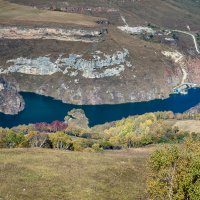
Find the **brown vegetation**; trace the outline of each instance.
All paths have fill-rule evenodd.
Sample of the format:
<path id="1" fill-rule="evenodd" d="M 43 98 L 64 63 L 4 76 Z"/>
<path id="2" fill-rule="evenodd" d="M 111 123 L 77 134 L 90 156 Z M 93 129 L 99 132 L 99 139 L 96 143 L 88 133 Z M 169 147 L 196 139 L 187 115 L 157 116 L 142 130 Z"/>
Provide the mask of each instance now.
<path id="1" fill-rule="evenodd" d="M 80 14 L 65 13 L 49 11 L 41 10 L 32 7 L 20 5 L 14 3 L 10 3 L 6 1 L 2 0 L 0 0 L 0 22 L 3 23 L 19 23 L 23 24 L 32 23 L 37 23 L 41 24 L 46 23 L 55 23 L 72 25 L 87 26 L 94 26 L 96 25 L 95 21 L 98 19 L 89 16 L 85 16 Z"/>
<path id="2" fill-rule="evenodd" d="M 94 198 L 97 200 L 107 199 L 111 200 L 124 199 L 128 200 L 135 199 L 140 199 L 144 195 L 146 170 L 146 162 L 152 149 L 146 149 L 139 150 L 119 151 L 103 153 L 86 153 L 70 152 L 42 149 L 0 149 L 0 180 L 1 184 L 0 191 L 0 198 L 5 200 L 32 199 L 37 200 L 44 199 L 55 200 L 53 199 L 84 200 L 93 200 Z"/>

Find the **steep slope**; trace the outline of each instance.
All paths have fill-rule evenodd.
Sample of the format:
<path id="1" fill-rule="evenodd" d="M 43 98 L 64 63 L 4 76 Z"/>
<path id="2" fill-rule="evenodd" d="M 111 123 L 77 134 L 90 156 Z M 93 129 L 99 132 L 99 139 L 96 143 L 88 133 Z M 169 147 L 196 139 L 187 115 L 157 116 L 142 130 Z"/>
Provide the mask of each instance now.
<path id="1" fill-rule="evenodd" d="M 145 101 L 157 98 L 167 98 L 174 87 L 186 81 L 198 82 L 197 78 L 192 79 L 195 72 L 198 77 L 200 67 L 197 63 L 194 71 L 191 67 L 199 60 L 191 35 L 173 32 L 174 29 L 187 31 L 194 35 L 199 29 L 198 23 L 200 19 L 198 2 L 192 1 L 176 1 L 170 0 L 164 1 L 158 0 L 152 1 L 148 0 L 138 1 L 110 1 L 106 0 L 98 1 L 87 0 L 75 1 L 54 1 L 50 2 L 45 0 L 26 1 L 22 0 L 0 1 L 0 5 L 6 5 L 7 13 L 1 6 L 0 21 L 0 63 L 1 75 L 11 82 L 15 82 L 20 91 L 28 91 L 54 97 L 68 103 L 81 104 L 111 104 L 140 101 Z M 177 63 L 175 55 L 181 55 L 182 61 Z M 124 30 L 138 31 L 138 33 L 120 30 L 119 26 L 124 27 Z M 32 18 L 38 13 L 42 13 L 39 18 Z M 46 14 L 51 17 L 46 20 Z M 27 14 L 31 9 L 31 15 Z M 22 9 L 24 13 L 19 14 Z"/>

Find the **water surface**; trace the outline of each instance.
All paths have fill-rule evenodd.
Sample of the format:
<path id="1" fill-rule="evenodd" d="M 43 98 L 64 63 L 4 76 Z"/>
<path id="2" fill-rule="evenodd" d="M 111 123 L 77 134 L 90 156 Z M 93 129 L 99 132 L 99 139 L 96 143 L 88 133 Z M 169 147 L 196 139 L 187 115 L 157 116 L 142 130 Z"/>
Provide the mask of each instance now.
<path id="1" fill-rule="evenodd" d="M 25 92 L 21 93 L 25 101 L 26 105 L 24 110 L 17 115 L 6 115 L 0 112 L 0 126 L 5 127 L 11 127 L 22 124 L 26 124 L 40 122 L 51 122 L 55 120 L 59 120 L 63 121 L 64 118 L 67 114 L 67 112 L 74 108 L 80 108 L 84 110 L 86 115 L 89 120 L 90 126 L 92 126 L 103 123 L 121 119 L 132 115 L 143 114 L 147 112 L 166 111 L 172 111 L 175 113 L 182 113 L 196 105 L 200 102 L 200 88 L 195 89 L 190 89 L 187 95 L 175 94 L 177 95 L 172 95 L 168 98 L 164 100 L 154 100 L 146 102 L 130 103 L 121 104 L 113 105 L 88 105 L 80 106 L 69 104 L 65 104 L 58 100 L 54 100 L 53 98 Z"/>

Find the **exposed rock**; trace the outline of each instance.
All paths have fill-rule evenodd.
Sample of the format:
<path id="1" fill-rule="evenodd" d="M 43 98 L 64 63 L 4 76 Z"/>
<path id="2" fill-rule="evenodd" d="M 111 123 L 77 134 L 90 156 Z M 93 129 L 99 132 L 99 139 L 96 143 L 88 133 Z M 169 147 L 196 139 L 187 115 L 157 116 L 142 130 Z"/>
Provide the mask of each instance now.
<path id="1" fill-rule="evenodd" d="M 25 105 L 23 98 L 19 94 L 16 89 L 15 86 L 7 82 L 5 79 L 1 78 L 0 79 L 0 112 L 2 112 L 6 114 L 17 114 L 24 109 L 24 105 Z"/>
<path id="2" fill-rule="evenodd" d="M 72 41 L 93 42 L 98 42 L 103 33 L 105 33 L 105 30 L 101 30 L 79 29 L 73 29 L 67 28 L 69 29 L 59 28 L 54 28 L 40 27 L 34 28 L 26 27 L 4 26 L 0 26 L 0 38 L 9 39 L 51 39 L 63 41 Z"/>
<path id="3" fill-rule="evenodd" d="M 174 64 L 160 52 L 165 49 L 159 45 L 141 40 L 137 37 L 130 37 L 121 31 L 110 26 L 109 32 L 104 41 L 92 43 L 67 42 L 52 40 L 0 40 L 0 56 L 1 58 L 0 65 L 5 73 L 0 75 L 6 77 L 7 80 L 14 79 L 19 86 L 20 91 L 34 92 L 39 94 L 53 97 L 67 103 L 82 105 L 111 104 L 116 104 L 130 102 L 146 101 L 158 98 L 167 98 L 173 87 L 181 83 L 182 73 L 181 68 Z M 43 75 L 34 75 L 33 64 L 39 62 L 36 66 L 38 74 L 45 74 Z M 8 69 L 14 72 L 6 73 Z M 38 62 L 38 57 L 43 59 Z M 29 73 L 24 69 L 28 69 Z"/>
<path id="4" fill-rule="evenodd" d="M 90 127 L 88 127 L 89 122 L 87 117 L 85 115 L 84 111 L 81 109 L 75 109 L 71 110 L 65 118 L 65 120 L 69 127 L 78 127 L 86 129 Z"/>
<path id="5" fill-rule="evenodd" d="M 155 34 L 155 32 L 152 28 L 139 26 L 137 27 L 130 27 L 127 25 L 125 26 L 118 26 L 119 29 L 129 34 L 133 34 L 138 35 L 143 33 L 154 34 Z"/>
<path id="6" fill-rule="evenodd" d="M 187 68 L 188 72 L 189 76 L 188 74 L 189 81 L 197 84 L 200 84 L 200 80 L 199 76 L 200 72 L 200 59 L 198 58 L 190 58 L 187 63 Z"/>
<path id="7" fill-rule="evenodd" d="M 0 73 L 4 74 L 17 72 L 19 73 L 37 75 L 51 75 L 57 72 L 61 72 L 64 74 L 70 74 L 70 76 L 77 76 L 78 72 L 82 72 L 82 76 L 86 78 L 99 78 L 115 76 L 119 76 L 119 74 L 125 70 L 125 66 L 132 67 L 132 65 L 126 60 L 129 55 L 127 48 L 122 51 L 118 51 L 112 55 L 100 54 L 94 54 L 90 56 L 93 58 L 85 60 L 82 55 L 70 54 L 69 57 L 65 57 L 59 56 L 55 62 L 51 61 L 50 57 L 39 57 L 34 59 L 22 58 L 13 59 L 6 62 L 14 64 L 6 69 L 0 69 Z M 73 70 L 73 72 L 69 72 L 69 70 Z"/>
<path id="8" fill-rule="evenodd" d="M 199 114 L 200 112 L 200 103 L 195 106 L 186 111 L 186 113 L 191 114 Z"/>
<path id="9" fill-rule="evenodd" d="M 171 59 L 176 63 L 181 64 L 179 65 L 183 64 L 184 66 L 184 55 L 177 51 L 172 51 L 174 52 L 170 51 L 162 51 L 162 54 Z"/>

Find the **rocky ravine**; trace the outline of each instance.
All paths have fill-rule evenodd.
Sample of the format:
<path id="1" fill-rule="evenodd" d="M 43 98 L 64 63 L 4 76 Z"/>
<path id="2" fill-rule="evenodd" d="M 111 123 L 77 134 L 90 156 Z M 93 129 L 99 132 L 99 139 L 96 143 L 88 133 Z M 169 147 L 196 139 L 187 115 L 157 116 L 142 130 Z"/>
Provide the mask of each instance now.
<path id="1" fill-rule="evenodd" d="M 14 85 L 11 84 L 6 81 L 5 79 L 1 78 L 0 79 L 0 112 L 2 112 L 6 114 L 17 114 L 24 109 L 24 105 L 25 105 L 23 98 L 19 95 L 17 90 Z"/>

